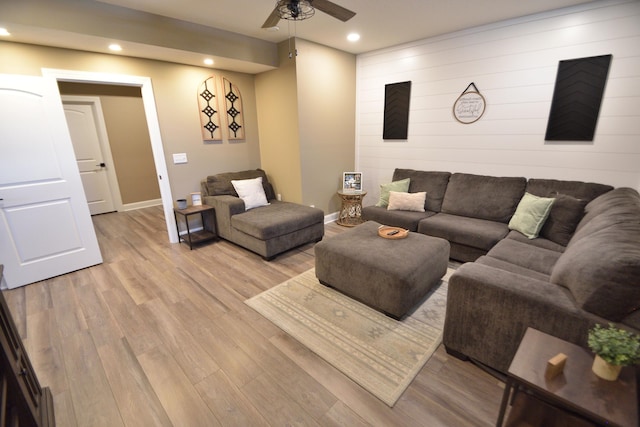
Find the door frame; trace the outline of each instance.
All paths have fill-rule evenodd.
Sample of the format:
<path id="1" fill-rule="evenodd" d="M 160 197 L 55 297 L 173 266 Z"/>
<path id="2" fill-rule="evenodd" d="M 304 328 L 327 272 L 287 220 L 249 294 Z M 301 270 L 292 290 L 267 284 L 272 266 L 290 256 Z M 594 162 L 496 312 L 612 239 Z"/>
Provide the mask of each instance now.
<path id="1" fill-rule="evenodd" d="M 114 207 L 119 212 L 123 210 L 123 205 L 117 178 L 117 174 L 112 156 L 111 150 L 102 108 L 100 98 L 96 96 L 80 95 L 60 95 L 64 106 L 67 103 L 89 105 L 91 109 L 94 120 L 99 141 L 100 148 L 104 160 L 109 166 L 105 170 Z"/>
<path id="2" fill-rule="evenodd" d="M 153 89 L 150 77 L 80 71 L 42 68 L 42 75 L 59 81 L 121 85 L 128 86 L 140 87 L 149 133 L 153 155 L 162 201 L 167 231 L 170 243 L 178 243 L 178 237 L 173 218 L 173 200 L 166 162 Z"/>

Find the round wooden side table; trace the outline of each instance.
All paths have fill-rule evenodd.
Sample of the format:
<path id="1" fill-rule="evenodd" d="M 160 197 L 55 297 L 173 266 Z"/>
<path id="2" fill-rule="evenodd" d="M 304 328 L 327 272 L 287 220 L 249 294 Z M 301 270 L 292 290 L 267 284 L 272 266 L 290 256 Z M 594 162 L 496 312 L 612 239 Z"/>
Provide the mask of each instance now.
<path id="1" fill-rule="evenodd" d="M 364 222 L 361 217 L 362 209 L 362 201 L 367 193 L 364 191 L 351 192 L 339 191 L 337 192 L 341 199 L 341 207 L 338 219 L 337 224 L 344 226 L 352 227 L 360 224 Z"/>

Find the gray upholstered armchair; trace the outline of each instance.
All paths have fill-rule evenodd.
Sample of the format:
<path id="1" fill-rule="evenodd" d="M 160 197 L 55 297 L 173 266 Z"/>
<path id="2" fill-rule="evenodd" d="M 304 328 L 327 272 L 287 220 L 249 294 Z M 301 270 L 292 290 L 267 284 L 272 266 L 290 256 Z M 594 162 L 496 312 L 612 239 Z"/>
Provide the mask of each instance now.
<path id="1" fill-rule="evenodd" d="M 289 202 L 277 201 L 272 186 L 263 170 L 257 169 L 239 172 L 223 173 L 207 177 L 201 184 L 203 202 L 215 208 L 216 226 L 219 237 L 237 244 L 258 254 L 268 260 L 285 251 L 304 244 L 321 240 L 324 234 L 324 212 L 319 209 Z M 262 184 L 268 204 L 246 210 L 244 201 L 238 195 L 231 181 L 253 179 L 262 177 Z"/>

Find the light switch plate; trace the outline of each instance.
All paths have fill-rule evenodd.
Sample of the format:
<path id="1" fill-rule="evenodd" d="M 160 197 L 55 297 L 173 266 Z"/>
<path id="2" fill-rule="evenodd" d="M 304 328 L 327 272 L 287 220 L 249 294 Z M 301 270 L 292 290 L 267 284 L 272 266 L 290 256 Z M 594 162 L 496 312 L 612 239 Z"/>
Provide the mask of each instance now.
<path id="1" fill-rule="evenodd" d="M 188 162 L 186 153 L 174 153 L 173 156 L 173 160 L 174 164 L 179 164 L 186 163 Z"/>

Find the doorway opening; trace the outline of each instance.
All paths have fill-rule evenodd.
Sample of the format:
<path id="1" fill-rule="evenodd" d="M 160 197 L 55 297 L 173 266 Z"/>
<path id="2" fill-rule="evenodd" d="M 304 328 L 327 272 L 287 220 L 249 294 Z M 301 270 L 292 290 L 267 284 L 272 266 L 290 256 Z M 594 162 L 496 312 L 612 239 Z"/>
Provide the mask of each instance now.
<path id="1" fill-rule="evenodd" d="M 142 100 L 139 87 L 81 83 L 59 82 L 58 86 L 61 94 L 64 110 L 88 204 L 92 215 L 116 211 L 125 211 L 158 205 L 162 203 Z"/>
<path id="2" fill-rule="evenodd" d="M 58 82 L 72 82 L 105 84 L 140 87 L 144 109 L 155 167 L 157 181 L 160 192 L 169 240 L 172 244 L 178 242 L 177 232 L 173 223 L 173 201 L 164 153 L 158 118 L 151 80 L 149 77 L 133 76 L 116 74 L 50 69 L 42 69 L 43 76 L 52 78 Z"/>

